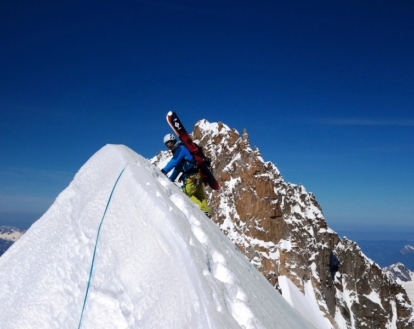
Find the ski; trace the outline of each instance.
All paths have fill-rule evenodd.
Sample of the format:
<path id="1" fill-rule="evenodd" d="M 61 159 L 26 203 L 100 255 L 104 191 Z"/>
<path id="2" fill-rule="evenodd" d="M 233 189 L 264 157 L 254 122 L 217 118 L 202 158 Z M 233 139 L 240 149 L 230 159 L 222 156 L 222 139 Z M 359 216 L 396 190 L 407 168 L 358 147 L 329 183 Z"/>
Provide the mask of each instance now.
<path id="1" fill-rule="evenodd" d="M 205 162 L 205 158 L 201 150 L 197 144 L 192 141 L 191 137 L 186 130 L 175 112 L 169 111 L 166 117 L 168 123 L 172 129 L 179 138 L 188 149 L 193 156 L 199 168 L 199 172 L 204 184 L 208 184 L 213 190 L 220 190 L 220 186 L 217 181 L 208 167 L 207 163 Z"/>

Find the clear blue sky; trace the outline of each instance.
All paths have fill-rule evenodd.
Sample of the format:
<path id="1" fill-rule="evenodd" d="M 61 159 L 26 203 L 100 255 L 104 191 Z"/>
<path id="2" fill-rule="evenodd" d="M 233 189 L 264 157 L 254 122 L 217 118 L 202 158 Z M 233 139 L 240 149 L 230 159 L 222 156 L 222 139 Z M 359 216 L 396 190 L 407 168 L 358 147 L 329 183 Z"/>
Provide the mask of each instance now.
<path id="1" fill-rule="evenodd" d="M 414 2 L 410 0 L 388 1 L 172 1 L 167 0 L 71 1 L 28 1 L 14 0 L 0 3 L 0 224 L 23 224 L 37 219 L 69 183 L 76 172 L 95 152 L 107 143 L 125 144 L 149 159 L 163 148 L 162 137 L 170 131 L 164 117 L 169 110 L 176 110 L 189 130 L 197 120 L 204 118 L 211 122 L 221 121 L 240 132 L 246 127 L 252 145 L 260 149 L 264 160 L 275 162 L 286 181 L 304 186 L 316 195 L 330 226 L 368 224 L 414 225 Z"/>

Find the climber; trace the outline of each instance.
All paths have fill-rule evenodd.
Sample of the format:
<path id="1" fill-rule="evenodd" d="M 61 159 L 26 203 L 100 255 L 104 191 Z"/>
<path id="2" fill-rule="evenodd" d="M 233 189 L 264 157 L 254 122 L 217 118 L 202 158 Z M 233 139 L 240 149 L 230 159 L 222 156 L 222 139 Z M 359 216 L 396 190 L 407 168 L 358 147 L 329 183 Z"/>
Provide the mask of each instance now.
<path id="1" fill-rule="evenodd" d="M 164 138 L 164 143 L 168 149 L 172 151 L 173 155 L 172 159 L 164 167 L 161 172 L 166 175 L 174 168 L 173 173 L 168 177 L 173 183 L 180 173 L 181 173 L 179 180 L 183 182 L 182 188 L 184 193 L 196 204 L 200 207 L 200 208 L 209 218 L 211 217 L 210 212 L 204 192 L 202 181 L 195 161 L 189 150 L 187 148 L 182 142 L 177 142 L 176 137 L 172 134 L 167 134 Z"/>

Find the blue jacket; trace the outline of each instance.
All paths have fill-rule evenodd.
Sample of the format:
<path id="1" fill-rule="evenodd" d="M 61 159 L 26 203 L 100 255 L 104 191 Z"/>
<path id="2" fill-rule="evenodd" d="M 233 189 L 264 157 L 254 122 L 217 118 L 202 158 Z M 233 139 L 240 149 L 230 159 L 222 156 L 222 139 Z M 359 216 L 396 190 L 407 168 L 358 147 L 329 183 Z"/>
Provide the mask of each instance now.
<path id="1" fill-rule="evenodd" d="M 173 172 L 169 178 L 171 181 L 175 181 L 175 180 L 180 173 L 182 173 L 182 179 L 186 180 L 185 179 L 189 176 L 193 175 L 199 171 L 196 167 L 196 163 L 192 155 L 185 145 L 181 142 L 177 142 L 172 150 L 173 156 L 172 158 L 163 169 L 167 173 L 174 168 Z"/>

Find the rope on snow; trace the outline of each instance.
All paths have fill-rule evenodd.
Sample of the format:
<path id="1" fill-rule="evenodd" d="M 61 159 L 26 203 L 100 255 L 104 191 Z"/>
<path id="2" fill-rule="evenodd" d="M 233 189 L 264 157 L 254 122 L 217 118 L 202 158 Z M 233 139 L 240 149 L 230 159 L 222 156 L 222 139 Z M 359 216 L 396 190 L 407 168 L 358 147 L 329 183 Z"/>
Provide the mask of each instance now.
<path id="1" fill-rule="evenodd" d="M 108 200 L 102 217 L 98 228 L 92 259 L 91 264 L 88 281 L 86 290 L 81 313 L 79 322 L 78 329 L 80 329 L 86 304 L 87 299 L 91 282 L 93 270 L 95 259 L 98 242 L 99 237 L 101 228 L 106 214 L 110 203 L 112 198 L 112 196 L 117 185 L 117 184 L 126 168 L 128 166 L 128 162 L 127 164 L 121 172 L 118 177 L 113 187 Z"/>

